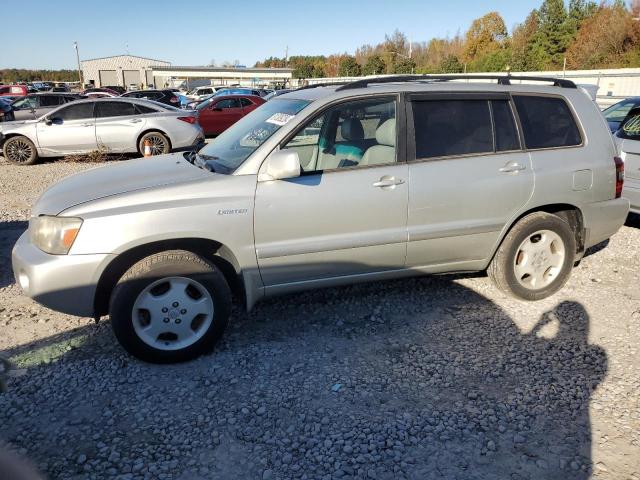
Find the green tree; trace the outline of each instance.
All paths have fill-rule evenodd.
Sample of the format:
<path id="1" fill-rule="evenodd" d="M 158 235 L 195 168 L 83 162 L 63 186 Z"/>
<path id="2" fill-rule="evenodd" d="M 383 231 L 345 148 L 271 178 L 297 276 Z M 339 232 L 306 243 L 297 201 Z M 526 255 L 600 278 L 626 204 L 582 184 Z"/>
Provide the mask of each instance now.
<path id="1" fill-rule="evenodd" d="M 534 42 L 539 49 L 543 52 L 544 58 L 543 62 L 545 68 L 550 68 L 562 66 L 565 52 L 572 40 L 572 34 L 570 26 L 567 22 L 568 15 L 564 4 L 564 0 L 544 0 L 544 1 L 538 12 L 539 28 Z"/>
<path id="2" fill-rule="evenodd" d="M 462 65 L 457 56 L 453 55 L 454 54 L 450 54 L 443 58 L 438 67 L 439 72 L 444 73 L 462 73 L 464 69 L 463 65 Z"/>
<path id="3" fill-rule="evenodd" d="M 376 75 L 383 74 L 386 70 L 386 66 L 381 56 L 376 54 L 369 57 L 366 62 L 361 72 L 365 75 Z"/>
<path id="4" fill-rule="evenodd" d="M 404 57 L 395 62 L 393 73 L 398 74 L 410 74 L 415 72 L 416 64 L 414 60 L 410 58 L 404 58 Z"/>
<path id="5" fill-rule="evenodd" d="M 357 63 L 355 58 L 351 56 L 347 56 L 340 61 L 339 72 L 339 76 L 350 77 L 357 76 L 361 76 L 361 66 Z"/>

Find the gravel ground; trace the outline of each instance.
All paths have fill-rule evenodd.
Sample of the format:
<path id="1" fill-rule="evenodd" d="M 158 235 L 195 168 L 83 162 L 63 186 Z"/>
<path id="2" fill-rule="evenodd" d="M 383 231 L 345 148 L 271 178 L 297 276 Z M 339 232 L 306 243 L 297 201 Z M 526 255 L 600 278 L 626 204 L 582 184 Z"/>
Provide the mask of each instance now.
<path id="1" fill-rule="evenodd" d="M 366 479 L 586 479 L 640 479 L 640 219 L 633 216 L 605 248 L 593 248 L 561 293 L 538 303 L 522 303 L 503 296 L 482 276 L 432 276 L 302 293 L 264 301 L 250 314 L 236 308 L 227 335 L 213 354 L 187 364 L 168 366 L 146 365 L 124 354 L 117 345 L 107 322 L 73 318 L 46 309 L 21 296 L 10 274 L 9 249 L 25 227 L 29 206 L 47 185 L 68 174 L 94 165 L 51 163 L 21 169 L 0 161 L 0 348 L 21 367 L 9 381 L 9 393 L 0 394 L 0 437 L 7 447 L 28 458 L 50 479 Z"/>

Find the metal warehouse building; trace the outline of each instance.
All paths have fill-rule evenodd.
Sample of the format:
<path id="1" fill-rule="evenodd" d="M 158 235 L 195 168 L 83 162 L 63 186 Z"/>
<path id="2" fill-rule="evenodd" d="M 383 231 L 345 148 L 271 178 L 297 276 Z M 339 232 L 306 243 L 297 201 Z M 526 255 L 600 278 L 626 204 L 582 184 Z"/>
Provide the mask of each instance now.
<path id="1" fill-rule="evenodd" d="M 152 67 L 167 67 L 171 65 L 170 62 L 130 55 L 118 55 L 113 56 L 84 60 L 81 61 L 81 67 L 85 84 L 92 84 L 96 86 L 118 85 L 126 87 L 132 84 L 145 86 L 155 84 Z"/>

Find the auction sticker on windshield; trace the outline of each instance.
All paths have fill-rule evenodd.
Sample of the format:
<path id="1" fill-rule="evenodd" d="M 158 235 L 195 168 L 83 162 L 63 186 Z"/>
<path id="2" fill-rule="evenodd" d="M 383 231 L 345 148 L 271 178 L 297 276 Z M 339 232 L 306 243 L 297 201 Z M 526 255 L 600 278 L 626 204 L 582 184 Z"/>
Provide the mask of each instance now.
<path id="1" fill-rule="evenodd" d="M 273 124 L 280 126 L 283 126 L 291 120 L 294 116 L 289 114 L 283 113 L 276 113 L 264 121 Z"/>

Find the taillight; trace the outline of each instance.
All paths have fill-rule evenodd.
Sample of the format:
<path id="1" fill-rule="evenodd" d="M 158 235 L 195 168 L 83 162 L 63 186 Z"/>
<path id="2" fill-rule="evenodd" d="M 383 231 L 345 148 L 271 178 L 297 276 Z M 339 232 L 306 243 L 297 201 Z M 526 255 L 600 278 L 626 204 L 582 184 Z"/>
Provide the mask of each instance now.
<path id="1" fill-rule="evenodd" d="M 621 158 L 616 156 L 614 158 L 616 173 L 616 181 L 615 194 L 615 198 L 621 198 L 622 192 L 624 181 L 624 162 Z"/>
<path id="2" fill-rule="evenodd" d="M 178 103 L 179 101 L 179 99 L 177 97 L 173 96 L 169 99 L 170 103 Z"/>
<path id="3" fill-rule="evenodd" d="M 197 120 L 195 116 L 190 116 L 186 117 L 178 117 L 178 121 L 179 120 L 192 124 L 195 124 Z"/>

